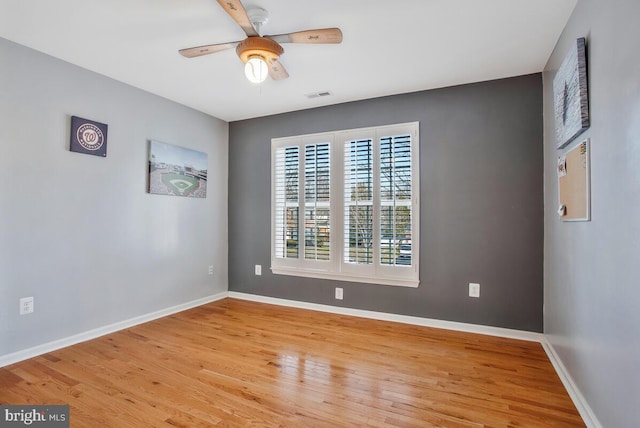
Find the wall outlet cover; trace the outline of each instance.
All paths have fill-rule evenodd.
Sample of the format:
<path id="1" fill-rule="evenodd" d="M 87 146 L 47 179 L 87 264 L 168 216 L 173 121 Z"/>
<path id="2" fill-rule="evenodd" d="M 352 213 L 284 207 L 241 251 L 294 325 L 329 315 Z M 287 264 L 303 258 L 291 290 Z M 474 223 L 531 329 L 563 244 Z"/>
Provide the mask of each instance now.
<path id="1" fill-rule="evenodd" d="M 31 297 L 20 298 L 20 307 L 19 311 L 20 315 L 28 314 L 33 312 L 34 310 L 34 299 L 35 298 Z"/>
<path id="2" fill-rule="evenodd" d="M 480 296 L 480 284 L 478 283 L 469 283 L 469 296 L 472 297 L 479 298 Z"/>

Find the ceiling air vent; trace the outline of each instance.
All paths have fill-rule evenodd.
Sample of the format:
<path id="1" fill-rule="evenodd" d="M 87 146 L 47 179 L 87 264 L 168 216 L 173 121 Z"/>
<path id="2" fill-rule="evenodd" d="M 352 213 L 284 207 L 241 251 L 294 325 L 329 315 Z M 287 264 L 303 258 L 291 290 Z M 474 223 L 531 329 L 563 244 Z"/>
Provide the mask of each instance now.
<path id="1" fill-rule="evenodd" d="M 311 94 L 306 94 L 306 97 L 310 99 L 329 96 L 331 95 L 331 92 L 329 91 L 318 91 L 320 92 L 309 93 Z"/>

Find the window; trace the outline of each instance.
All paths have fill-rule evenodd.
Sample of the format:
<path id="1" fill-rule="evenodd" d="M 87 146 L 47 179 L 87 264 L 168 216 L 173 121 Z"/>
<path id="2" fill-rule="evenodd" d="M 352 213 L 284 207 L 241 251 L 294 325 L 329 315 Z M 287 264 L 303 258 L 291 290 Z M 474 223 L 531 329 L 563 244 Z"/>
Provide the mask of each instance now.
<path id="1" fill-rule="evenodd" d="M 272 139 L 272 269 L 274 273 L 331 279 L 416 287 L 418 283 L 418 259 L 419 217 L 418 122 L 404 124 L 293 137 Z"/>

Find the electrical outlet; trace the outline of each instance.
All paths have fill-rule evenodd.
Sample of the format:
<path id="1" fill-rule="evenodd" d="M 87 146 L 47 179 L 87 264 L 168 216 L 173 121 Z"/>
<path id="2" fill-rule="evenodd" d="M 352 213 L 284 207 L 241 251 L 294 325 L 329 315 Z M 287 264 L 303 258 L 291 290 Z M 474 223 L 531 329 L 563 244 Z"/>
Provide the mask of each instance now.
<path id="1" fill-rule="evenodd" d="M 472 297 L 479 298 L 480 296 L 480 284 L 478 283 L 469 283 L 469 296 Z"/>
<path id="2" fill-rule="evenodd" d="M 209 265 L 208 272 L 209 275 L 213 275 L 214 265 Z"/>
<path id="3" fill-rule="evenodd" d="M 31 313 L 34 311 L 34 299 L 35 298 L 31 297 L 20 298 L 20 307 L 19 311 L 20 315 L 23 315 Z"/>
<path id="4" fill-rule="evenodd" d="M 343 288 L 336 287 L 335 290 L 335 299 L 339 300 L 343 300 Z"/>
<path id="5" fill-rule="evenodd" d="M 255 265 L 255 274 L 256 276 L 260 276 L 262 274 L 261 265 Z"/>

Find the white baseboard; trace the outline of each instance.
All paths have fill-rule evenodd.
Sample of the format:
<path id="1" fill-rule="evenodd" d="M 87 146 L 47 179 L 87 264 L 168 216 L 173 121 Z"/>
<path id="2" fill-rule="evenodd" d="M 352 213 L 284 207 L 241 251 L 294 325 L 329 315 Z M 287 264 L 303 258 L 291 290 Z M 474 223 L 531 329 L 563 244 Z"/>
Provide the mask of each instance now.
<path id="1" fill-rule="evenodd" d="M 299 308 L 344 315 L 348 315 L 372 319 L 396 322 L 415 325 L 481 334 L 507 338 L 537 342 L 541 344 L 569 395 L 588 428 L 603 428 L 594 413 L 581 393 L 545 335 L 538 333 L 463 323 L 409 316 L 317 304 L 235 292 L 229 292 L 227 297 L 278 305 Z"/>
<path id="2" fill-rule="evenodd" d="M 0 368 L 9 365 L 69 346 L 128 328 L 228 297 L 244 300 L 351 316 L 429 327 L 487 335 L 541 343 L 552 364 L 588 428 L 603 428 L 600 423 L 568 372 L 551 344 L 543 334 L 539 333 L 426 318 L 317 304 L 230 291 L 223 292 L 143 315 L 61 339 L 16 352 L 0 356 Z"/>
<path id="3" fill-rule="evenodd" d="M 601 424 L 598 420 L 595 414 L 582 394 L 550 342 L 545 336 L 541 343 L 551 362 L 578 411 L 588 428 L 602 428 Z"/>
<path id="4" fill-rule="evenodd" d="M 438 328 L 515 339 L 542 343 L 543 338 L 543 334 L 525 331 L 471 324 L 403 315 L 356 309 L 311 303 L 297 301 L 229 291 L 228 297 L 238 299 L 318 311 L 343 315 L 347 315 L 378 320 L 388 321 L 421 326 Z"/>
<path id="5" fill-rule="evenodd" d="M 228 296 L 226 291 L 218 294 L 208 296 L 178 305 L 122 321 L 57 340 L 16 352 L 0 356 L 0 367 L 2 367 L 47 353 L 69 346 L 128 328 L 163 317 L 208 303 L 222 299 Z"/>

